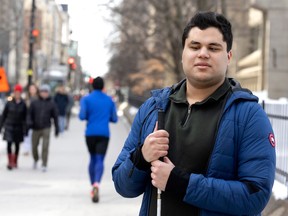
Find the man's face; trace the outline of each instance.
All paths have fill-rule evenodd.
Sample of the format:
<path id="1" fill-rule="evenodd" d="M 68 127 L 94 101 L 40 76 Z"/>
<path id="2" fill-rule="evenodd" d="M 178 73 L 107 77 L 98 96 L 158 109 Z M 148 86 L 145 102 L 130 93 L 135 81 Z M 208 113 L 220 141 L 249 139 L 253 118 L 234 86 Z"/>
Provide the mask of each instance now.
<path id="1" fill-rule="evenodd" d="M 186 76 L 189 84 L 196 88 L 208 88 L 212 86 L 218 85 L 224 81 L 225 76 L 228 65 L 232 56 L 232 52 L 230 50 L 227 54 L 227 44 L 223 40 L 223 36 L 217 28 L 211 27 L 204 30 L 199 29 L 198 27 L 193 27 L 190 31 L 186 40 L 182 55 L 182 59 L 183 69 Z"/>
<path id="2" fill-rule="evenodd" d="M 44 99 L 48 98 L 49 96 L 49 92 L 45 90 L 41 90 L 40 93 L 40 97 Z"/>

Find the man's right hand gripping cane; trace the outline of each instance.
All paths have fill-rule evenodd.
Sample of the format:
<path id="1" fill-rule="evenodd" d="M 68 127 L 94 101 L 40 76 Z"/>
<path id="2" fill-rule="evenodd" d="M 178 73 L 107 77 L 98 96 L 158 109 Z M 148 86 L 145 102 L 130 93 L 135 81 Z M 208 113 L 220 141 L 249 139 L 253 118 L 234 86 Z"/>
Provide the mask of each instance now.
<path id="1" fill-rule="evenodd" d="M 168 153 L 169 145 L 169 134 L 167 131 L 163 130 L 158 130 L 158 123 L 157 123 L 154 129 L 153 133 L 147 136 L 142 147 L 142 153 L 144 158 L 147 162 L 151 163 L 151 171 L 152 185 L 161 190 L 161 191 L 165 191 L 165 188 L 170 174 L 173 168 L 175 167 L 173 163 L 166 157 Z M 165 159 L 162 161 L 159 159 L 161 158 Z"/>

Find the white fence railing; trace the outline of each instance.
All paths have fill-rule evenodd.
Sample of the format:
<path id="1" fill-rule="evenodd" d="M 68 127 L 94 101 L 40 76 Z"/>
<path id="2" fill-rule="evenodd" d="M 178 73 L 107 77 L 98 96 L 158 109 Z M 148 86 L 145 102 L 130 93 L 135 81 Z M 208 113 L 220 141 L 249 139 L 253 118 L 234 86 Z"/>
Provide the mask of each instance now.
<path id="1" fill-rule="evenodd" d="M 266 103 L 264 100 L 262 103 L 263 110 L 264 109 L 268 116 L 272 125 L 274 131 L 276 142 L 276 180 L 277 180 L 287 186 L 288 180 L 288 104 L 278 104 Z"/>

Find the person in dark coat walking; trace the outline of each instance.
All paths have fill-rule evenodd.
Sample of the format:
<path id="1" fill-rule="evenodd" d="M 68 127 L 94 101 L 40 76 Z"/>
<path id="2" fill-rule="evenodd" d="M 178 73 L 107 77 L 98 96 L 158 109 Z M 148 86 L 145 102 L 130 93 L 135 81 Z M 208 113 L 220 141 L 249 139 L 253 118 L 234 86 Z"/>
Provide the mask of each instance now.
<path id="1" fill-rule="evenodd" d="M 37 163 L 39 159 L 38 150 L 38 146 L 41 138 L 43 138 L 42 153 L 42 171 L 46 173 L 47 167 L 48 157 L 49 145 L 51 126 L 51 120 L 53 120 L 55 127 L 55 135 L 57 138 L 59 131 L 57 115 L 58 117 L 57 108 L 55 104 L 49 95 L 50 95 L 50 87 L 46 84 L 39 87 L 39 99 L 34 100 L 31 104 L 29 109 L 28 122 L 29 128 L 33 128 L 32 137 L 32 152 L 34 160 L 33 168 L 36 169 L 37 167 Z"/>
<path id="2" fill-rule="evenodd" d="M 26 130 L 26 120 L 27 108 L 25 103 L 21 96 L 23 89 L 21 85 L 18 84 L 14 86 L 14 94 L 12 100 L 7 102 L 3 111 L 2 118 L 0 122 L 0 133 L 3 126 L 5 130 L 4 132 L 3 139 L 7 141 L 7 148 L 8 162 L 7 169 L 12 170 L 13 168 L 17 168 L 19 150 L 20 148 L 20 144 L 23 140 Z M 14 149 L 12 148 L 14 143 Z"/>
<path id="3" fill-rule="evenodd" d="M 67 108 L 69 101 L 68 95 L 66 94 L 65 89 L 63 85 L 59 85 L 61 86 L 58 86 L 56 93 L 54 97 L 54 101 L 58 110 L 58 118 L 59 132 L 62 133 L 64 132 L 66 123 L 66 114 Z"/>
<path id="4" fill-rule="evenodd" d="M 65 130 L 68 130 L 69 129 L 70 119 L 72 111 L 72 109 L 74 105 L 74 99 L 71 93 L 68 93 L 72 91 L 68 88 L 66 90 L 68 98 L 68 104 L 66 108 L 66 119 Z"/>

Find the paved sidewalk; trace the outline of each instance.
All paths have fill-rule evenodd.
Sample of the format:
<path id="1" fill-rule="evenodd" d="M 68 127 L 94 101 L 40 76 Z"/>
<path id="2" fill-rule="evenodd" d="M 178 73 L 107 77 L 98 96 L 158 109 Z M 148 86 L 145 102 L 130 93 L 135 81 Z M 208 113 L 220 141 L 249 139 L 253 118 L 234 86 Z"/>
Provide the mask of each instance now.
<path id="1" fill-rule="evenodd" d="M 88 162 L 88 154 L 84 139 L 84 133 L 85 123 L 75 118 L 71 119 L 70 130 L 66 132 L 58 138 L 54 138 L 54 131 L 51 132 L 50 151 L 48 166 L 48 171 L 44 174 L 41 169 L 35 170 L 32 169 L 32 156 L 25 156 L 21 153 L 19 159 L 19 169 L 7 172 L 6 166 L 7 162 L 6 155 L 6 144 L 2 140 L 2 135 L 0 138 L 0 216 L 90 216 L 94 215 L 103 216 L 133 216 L 138 215 L 142 197 L 131 199 L 124 198 L 116 193 L 113 184 L 111 174 L 111 169 L 120 151 L 129 131 L 129 125 L 122 119 L 115 125 L 111 123 L 111 132 L 112 136 L 110 141 L 106 159 L 105 160 L 105 170 L 100 190 L 100 202 L 96 204 L 92 203 L 89 196 L 90 192 L 90 186 L 88 178 L 87 166 Z"/>

